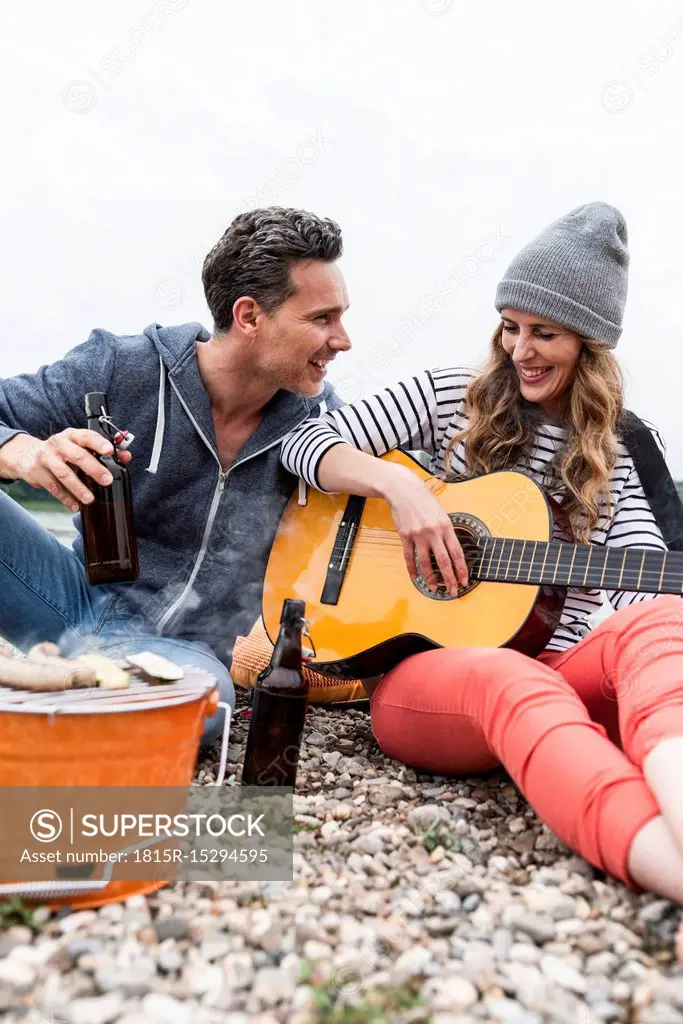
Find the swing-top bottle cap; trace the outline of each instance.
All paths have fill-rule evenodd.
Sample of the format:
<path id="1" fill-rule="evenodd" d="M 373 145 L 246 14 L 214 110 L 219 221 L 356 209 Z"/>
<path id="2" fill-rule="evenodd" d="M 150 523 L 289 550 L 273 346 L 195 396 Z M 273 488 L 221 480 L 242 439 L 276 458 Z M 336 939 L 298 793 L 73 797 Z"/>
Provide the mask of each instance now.
<path id="1" fill-rule="evenodd" d="M 99 417 L 102 413 L 102 408 L 106 408 L 106 394 L 97 392 L 85 393 L 85 410 L 87 418 Z"/>
<path id="2" fill-rule="evenodd" d="M 305 601 L 296 599 L 285 599 L 282 609 L 280 623 L 292 622 L 298 619 L 302 621 L 305 619 Z"/>

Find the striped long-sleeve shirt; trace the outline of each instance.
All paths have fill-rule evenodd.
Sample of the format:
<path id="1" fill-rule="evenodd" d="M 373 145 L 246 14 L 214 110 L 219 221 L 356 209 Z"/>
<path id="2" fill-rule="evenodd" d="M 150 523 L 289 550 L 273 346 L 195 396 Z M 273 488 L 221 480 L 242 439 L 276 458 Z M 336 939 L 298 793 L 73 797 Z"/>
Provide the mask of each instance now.
<path id="1" fill-rule="evenodd" d="M 395 448 L 421 450 L 431 454 L 431 472 L 453 479 L 465 474 L 464 446 L 458 443 L 447 465 L 447 448 L 454 435 L 467 426 L 465 399 L 467 385 L 476 376 L 473 371 L 461 368 L 447 368 L 423 372 L 374 395 L 305 423 L 284 440 L 281 457 L 284 467 L 321 491 L 317 473 L 322 457 L 332 447 L 340 443 L 347 443 L 371 455 L 379 456 Z M 605 508 L 591 536 L 591 544 L 646 547 L 667 550 L 627 448 L 620 442 L 619 455 L 610 479 L 611 511 Z M 566 650 L 590 630 L 589 617 L 602 606 L 601 591 L 569 589 L 560 623 L 548 646 L 552 650 Z M 564 428 L 544 423 L 538 427 L 529 467 L 513 467 L 528 473 L 558 499 L 564 494 L 557 486 L 549 486 L 549 468 L 553 458 L 566 441 Z M 607 597 L 615 610 L 637 601 L 651 599 L 654 595 L 620 591 L 607 591 Z M 655 439 L 663 451 L 663 444 L 656 430 L 651 427 Z M 556 539 L 568 539 L 556 525 Z"/>

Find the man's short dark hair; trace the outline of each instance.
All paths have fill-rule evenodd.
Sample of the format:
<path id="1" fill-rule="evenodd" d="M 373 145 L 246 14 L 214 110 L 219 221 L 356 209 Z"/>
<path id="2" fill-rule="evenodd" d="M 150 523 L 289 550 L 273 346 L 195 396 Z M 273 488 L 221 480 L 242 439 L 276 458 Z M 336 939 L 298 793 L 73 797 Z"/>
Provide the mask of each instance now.
<path id="1" fill-rule="evenodd" d="M 342 253 L 341 229 L 336 222 L 302 210 L 279 207 L 257 209 L 238 215 L 206 257 L 203 265 L 202 278 L 207 303 L 213 319 L 215 334 L 229 331 L 233 321 L 232 310 L 235 301 L 242 296 L 252 297 L 266 313 L 271 314 L 296 292 L 288 273 L 293 263 L 304 260 L 336 261 Z"/>

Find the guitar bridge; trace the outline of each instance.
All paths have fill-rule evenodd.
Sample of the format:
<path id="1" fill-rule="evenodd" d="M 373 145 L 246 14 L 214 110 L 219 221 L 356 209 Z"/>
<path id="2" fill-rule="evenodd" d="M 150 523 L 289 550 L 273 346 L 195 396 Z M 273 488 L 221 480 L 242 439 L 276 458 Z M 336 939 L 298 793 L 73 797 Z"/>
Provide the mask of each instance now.
<path id="1" fill-rule="evenodd" d="M 365 506 L 366 498 L 352 495 L 348 500 L 335 540 L 320 600 L 320 604 L 334 605 L 338 603 L 341 591 L 346 574 Z"/>

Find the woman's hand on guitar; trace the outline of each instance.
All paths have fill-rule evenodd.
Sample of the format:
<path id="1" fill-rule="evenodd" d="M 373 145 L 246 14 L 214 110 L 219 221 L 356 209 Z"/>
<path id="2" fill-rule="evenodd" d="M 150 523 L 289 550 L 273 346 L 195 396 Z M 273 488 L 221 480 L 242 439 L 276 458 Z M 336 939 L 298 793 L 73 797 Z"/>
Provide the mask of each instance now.
<path id="1" fill-rule="evenodd" d="M 414 581 L 417 577 L 419 567 L 430 589 L 435 590 L 438 582 L 432 567 L 432 553 L 440 571 L 442 579 L 450 594 L 457 595 L 459 585 L 468 586 L 468 573 L 465 557 L 448 515 L 420 479 L 409 472 L 392 474 L 392 479 L 384 495 L 389 504 L 403 544 L 404 555 L 409 574 Z"/>

